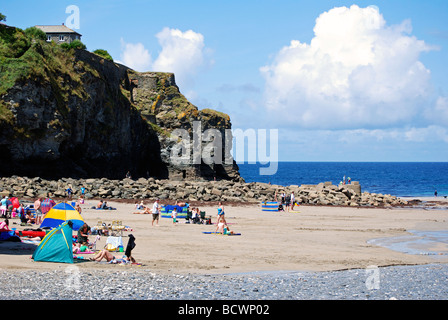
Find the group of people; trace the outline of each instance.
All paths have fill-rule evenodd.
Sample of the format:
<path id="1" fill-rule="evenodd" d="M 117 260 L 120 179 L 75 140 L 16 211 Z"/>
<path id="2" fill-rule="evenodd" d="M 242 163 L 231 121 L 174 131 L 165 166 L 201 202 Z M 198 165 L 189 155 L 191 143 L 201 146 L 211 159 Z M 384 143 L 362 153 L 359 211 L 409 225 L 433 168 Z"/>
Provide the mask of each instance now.
<path id="1" fill-rule="evenodd" d="M 43 199 L 42 197 L 37 198 L 33 203 L 33 207 L 29 206 L 24 207 L 22 203 L 19 201 L 14 205 L 9 197 L 5 196 L 1 201 L 0 206 L 0 210 L 2 218 L 10 218 L 16 216 L 21 220 L 21 224 L 33 224 L 40 225 L 42 222 L 46 214 L 56 203 L 50 198 Z M 32 213 L 32 209 L 34 209 L 34 214 Z"/>
<path id="2" fill-rule="evenodd" d="M 9 198 L 8 196 L 4 196 L 0 201 L 0 213 L 2 218 L 8 218 L 8 214 L 10 218 L 13 209 L 13 205 L 12 202 Z"/>
<path id="3" fill-rule="evenodd" d="M 217 223 L 217 227 L 216 228 L 215 233 L 219 233 L 225 235 L 230 235 L 234 233 L 232 232 L 228 226 L 225 216 L 224 206 L 223 206 L 221 202 L 219 202 L 218 205 Z"/>
<path id="4" fill-rule="evenodd" d="M 339 184 L 340 185 L 352 184 L 351 183 L 351 179 L 349 176 L 346 180 L 346 178 L 345 174 Z"/>
<path id="5" fill-rule="evenodd" d="M 85 223 L 78 229 L 76 243 L 74 243 L 73 249 L 73 253 L 85 253 L 93 247 L 94 243 L 90 243 L 88 238 L 91 233 L 91 228 Z M 92 257 L 88 259 L 91 261 L 95 261 L 99 262 L 103 260 L 103 259 L 110 263 L 136 263 L 135 259 L 130 255 L 130 252 L 126 252 L 127 254 L 123 255 L 122 259 L 117 259 L 110 251 L 105 248 L 97 253 Z M 130 234 L 130 240 L 132 243 L 135 238 Z M 99 239 L 98 235 L 95 241 Z"/>
<path id="6" fill-rule="evenodd" d="M 291 192 L 290 196 L 285 194 L 287 193 L 283 192 L 280 197 L 280 203 L 278 207 L 278 211 L 285 211 L 285 207 L 287 211 L 293 211 L 295 206 L 300 206 L 300 203 L 296 200 L 294 192 Z M 275 201 L 278 201 L 277 196 L 277 192 L 275 195 Z"/>

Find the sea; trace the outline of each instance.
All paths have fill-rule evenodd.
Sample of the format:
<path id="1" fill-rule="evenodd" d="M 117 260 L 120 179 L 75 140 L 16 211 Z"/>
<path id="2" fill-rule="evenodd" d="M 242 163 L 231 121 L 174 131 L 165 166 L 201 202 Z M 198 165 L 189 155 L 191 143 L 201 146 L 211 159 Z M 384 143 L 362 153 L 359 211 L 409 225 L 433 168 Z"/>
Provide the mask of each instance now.
<path id="1" fill-rule="evenodd" d="M 323 182 L 331 182 L 336 185 L 343 181 L 344 175 L 346 180 L 358 181 L 361 186 L 362 192 L 388 194 L 400 197 L 433 197 L 436 190 L 438 197 L 448 196 L 448 162 L 278 162 L 277 172 L 272 175 L 260 175 L 260 168 L 266 168 L 274 164 L 248 163 L 238 163 L 240 174 L 247 182 L 262 182 L 285 186 L 291 185 L 316 184 Z"/>

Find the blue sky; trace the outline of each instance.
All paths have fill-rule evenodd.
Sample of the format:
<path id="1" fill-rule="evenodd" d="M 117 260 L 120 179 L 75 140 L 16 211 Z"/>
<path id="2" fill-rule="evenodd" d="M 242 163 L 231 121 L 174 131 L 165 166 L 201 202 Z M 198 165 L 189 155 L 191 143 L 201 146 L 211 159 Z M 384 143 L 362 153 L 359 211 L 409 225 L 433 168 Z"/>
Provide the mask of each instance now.
<path id="1" fill-rule="evenodd" d="M 245 130 L 278 129 L 278 159 L 282 161 L 448 161 L 448 1 L 422 1 L 406 0 L 370 1 L 266 1 L 179 1 L 120 1 L 116 0 L 28 1 L 1 1 L 0 11 L 7 16 L 7 24 L 25 28 L 32 25 L 65 23 L 70 14 L 65 12 L 68 5 L 77 5 L 80 15 L 79 31 L 88 50 L 105 49 L 117 60 L 139 71 L 174 71 L 181 91 L 199 108 L 213 108 L 229 114 L 234 128 Z"/>

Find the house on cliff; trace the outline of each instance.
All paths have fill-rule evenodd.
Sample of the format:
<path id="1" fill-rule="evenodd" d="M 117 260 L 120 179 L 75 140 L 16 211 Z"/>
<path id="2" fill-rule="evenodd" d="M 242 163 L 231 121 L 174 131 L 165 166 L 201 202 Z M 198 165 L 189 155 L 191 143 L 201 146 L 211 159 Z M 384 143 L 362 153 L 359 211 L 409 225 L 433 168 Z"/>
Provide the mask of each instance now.
<path id="1" fill-rule="evenodd" d="M 41 30 L 46 33 L 47 37 L 47 41 L 49 42 L 53 41 L 60 44 L 65 42 L 66 43 L 70 43 L 76 40 L 81 40 L 82 35 L 75 31 L 62 24 L 63 25 L 36 25 L 35 27 Z"/>

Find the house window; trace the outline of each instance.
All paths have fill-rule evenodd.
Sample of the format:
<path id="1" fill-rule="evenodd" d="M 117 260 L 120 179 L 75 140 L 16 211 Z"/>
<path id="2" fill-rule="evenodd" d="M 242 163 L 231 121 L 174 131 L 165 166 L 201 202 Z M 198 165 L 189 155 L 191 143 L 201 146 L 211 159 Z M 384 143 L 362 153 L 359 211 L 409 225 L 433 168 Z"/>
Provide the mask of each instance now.
<path id="1" fill-rule="evenodd" d="M 50 35 L 47 35 L 47 42 L 51 42 L 52 39 Z"/>
<path id="2" fill-rule="evenodd" d="M 64 35 L 59 35 L 59 41 L 64 41 L 65 39 Z"/>

